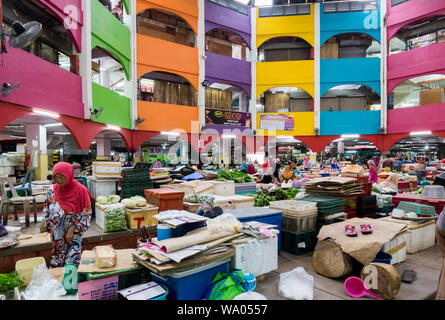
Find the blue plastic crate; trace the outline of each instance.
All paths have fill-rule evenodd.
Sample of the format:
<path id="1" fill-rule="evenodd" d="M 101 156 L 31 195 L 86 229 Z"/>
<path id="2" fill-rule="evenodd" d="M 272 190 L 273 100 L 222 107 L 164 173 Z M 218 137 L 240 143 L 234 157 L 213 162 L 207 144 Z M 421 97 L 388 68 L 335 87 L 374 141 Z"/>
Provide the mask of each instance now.
<path id="1" fill-rule="evenodd" d="M 278 239 L 278 252 L 282 251 L 281 250 L 281 229 L 282 215 L 282 211 L 276 209 L 272 209 L 259 207 L 254 207 L 250 208 L 246 208 L 231 210 L 225 210 L 225 212 L 231 213 L 241 222 L 246 222 L 255 221 L 268 224 L 277 225 L 277 229 L 279 230 Z"/>
<path id="2" fill-rule="evenodd" d="M 201 300 L 209 287 L 211 282 L 217 273 L 221 272 L 225 273 L 230 272 L 229 267 L 230 258 L 225 260 L 219 261 L 196 268 L 180 272 L 173 273 L 172 275 L 166 276 L 160 276 L 154 273 L 151 273 L 153 281 L 166 286 L 169 290 L 167 300 Z"/>

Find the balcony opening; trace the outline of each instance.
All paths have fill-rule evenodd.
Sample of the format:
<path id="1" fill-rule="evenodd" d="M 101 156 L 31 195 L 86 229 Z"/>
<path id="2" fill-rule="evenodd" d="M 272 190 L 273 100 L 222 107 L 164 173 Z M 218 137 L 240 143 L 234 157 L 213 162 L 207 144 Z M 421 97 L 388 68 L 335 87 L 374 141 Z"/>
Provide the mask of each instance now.
<path id="1" fill-rule="evenodd" d="M 309 112 L 313 111 L 314 102 L 312 96 L 303 89 L 296 87 L 278 87 L 267 90 L 257 100 L 257 112 L 260 113 L 289 112 Z"/>
<path id="2" fill-rule="evenodd" d="M 123 1 L 121 0 L 99 0 L 112 14 L 112 15 L 122 23 L 123 23 L 124 9 Z"/>
<path id="3" fill-rule="evenodd" d="M 208 1 L 219 5 L 231 10 L 247 15 L 249 14 L 249 5 L 251 1 L 249 0 L 208 0 Z"/>
<path id="4" fill-rule="evenodd" d="M 197 92 L 188 80 L 178 75 L 164 72 L 154 71 L 146 74 L 139 79 L 138 84 L 138 100 L 177 105 L 192 106 L 197 106 Z"/>
<path id="5" fill-rule="evenodd" d="M 427 75 L 413 78 L 403 82 L 396 87 L 388 97 L 388 109 L 395 109 L 412 107 L 443 103 L 445 102 L 445 75 L 439 74 L 434 74 L 432 75 Z"/>
<path id="6" fill-rule="evenodd" d="M 362 85 L 353 85 L 342 85 L 334 87 L 327 91 L 321 98 L 321 103 L 320 107 L 321 111 L 372 111 L 381 109 L 381 100 L 379 95 L 370 87 Z"/>
<path id="7" fill-rule="evenodd" d="M 196 37 L 195 33 L 189 24 L 182 18 L 174 14 L 164 11 L 153 9 L 147 9 L 137 15 L 137 33 L 148 36 L 168 41 L 191 47 L 196 47 Z"/>
<path id="8" fill-rule="evenodd" d="M 360 33 L 346 33 L 344 34 L 336 35 L 327 40 L 321 47 L 320 54 L 321 59 L 332 59 L 355 58 L 366 58 L 381 57 L 381 48 L 379 43 L 369 35 Z"/>
<path id="9" fill-rule="evenodd" d="M 378 10 L 378 0 L 359 0 L 353 1 L 349 0 L 345 1 L 331 0 L 324 0 L 323 7 L 323 12 L 326 13 L 354 12 L 360 12 L 373 11 Z"/>
<path id="10" fill-rule="evenodd" d="M 307 15 L 311 15 L 311 10 L 310 3 L 316 2 L 313 0 L 308 1 L 304 0 L 256 0 L 255 5 L 259 7 L 259 18 L 275 17 L 284 16 Z"/>
<path id="11" fill-rule="evenodd" d="M 229 57 L 246 61 L 251 61 L 249 45 L 244 41 L 242 37 L 235 33 L 227 30 L 221 29 L 213 29 L 206 33 L 206 51 L 207 51 L 227 56 Z"/>
<path id="12" fill-rule="evenodd" d="M 105 49 L 101 47 L 95 47 L 92 51 L 92 81 L 121 95 L 125 95 L 126 77 L 122 66 L 118 59 L 113 56 L 110 52 Z"/>
<path id="13" fill-rule="evenodd" d="M 391 55 L 411 50 L 428 46 L 445 41 L 445 15 L 441 15 L 419 20 L 401 28 L 389 42 L 389 55 Z"/>
<path id="14" fill-rule="evenodd" d="M 13 22 L 18 21 L 25 23 L 32 21 L 36 21 L 42 23 L 43 29 L 39 37 L 29 46 L 24 50 L 49 62 L 75 74 L 79 74 L 79 57 L 68 32 L 64 27 L 63 22 L 48 9 L 44 7 L 36 1 L 32 0 L 3 0 L 3 27 L 9 30 Z"/>
<path id="15" fill-rule="evenodd" d="M 261 62 L 287 61 L 314 60 L 314 51 L 312 46 L 306 41 L 300 38 L 296 37 L 279 37 L 268 40 L 259 47 L 258 52 L 258 61 Z"/>
<path id="16" fill-rule="evenodd" d="M 206 108 L 211 109 L 230 110 L 244 112 L 248 112 L 249 107 L 249 97 L 244 90 L 237 86 L 229 84 L 215 83 L 206 89 Z"/>

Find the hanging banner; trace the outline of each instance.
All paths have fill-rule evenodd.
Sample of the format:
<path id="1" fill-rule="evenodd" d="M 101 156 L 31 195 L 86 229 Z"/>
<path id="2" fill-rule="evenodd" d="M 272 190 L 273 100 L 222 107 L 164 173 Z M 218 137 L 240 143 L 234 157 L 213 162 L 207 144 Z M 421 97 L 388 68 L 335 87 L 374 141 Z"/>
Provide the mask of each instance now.
<path id="1" fill-rule="evenodd" d="M 227 110 L 206 109 L 206 124 L 213 125 L 220 125 L 236 127 L 251 127 L 251 115 L 250 113 Z"/>
<path id="2" fill-rule="evenodd" d="M 293 115 L 279 114 L 262 114 L 260 118 L 260 129 L 264 130 L 289 131 L 293 131 L 294 129 L 294 122 L 295 120 Z"/>

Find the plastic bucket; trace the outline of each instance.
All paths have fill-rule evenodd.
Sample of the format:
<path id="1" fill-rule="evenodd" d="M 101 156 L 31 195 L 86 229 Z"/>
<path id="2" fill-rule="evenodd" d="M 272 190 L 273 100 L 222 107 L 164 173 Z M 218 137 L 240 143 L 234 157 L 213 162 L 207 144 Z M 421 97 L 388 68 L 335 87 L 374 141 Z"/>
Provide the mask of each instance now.
<path id="1" fill-rule="evenodd" d="M 157 227 L 157 240 L 160 241 L 172 238 L 172 228 L 166 224 L 158 224 Z"/>

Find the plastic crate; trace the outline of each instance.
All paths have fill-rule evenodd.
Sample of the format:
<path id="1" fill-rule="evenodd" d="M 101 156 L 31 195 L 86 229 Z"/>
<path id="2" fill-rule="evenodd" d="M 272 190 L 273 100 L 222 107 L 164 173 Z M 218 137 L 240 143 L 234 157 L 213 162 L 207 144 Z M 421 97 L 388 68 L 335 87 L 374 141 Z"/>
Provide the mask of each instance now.
<path id="1" fill-rule="evenodd" d="M 144 197 L 144 191 L 147 189 L 145 188 L 126 188 L 121 190 L 121 194 L 120 195 L 122 199 L 134 197 L 132 196 L 140 196 Z M 151 186 L 150 188 L 152 188 Z"/>
<path id="2" fill-rule="evenodd" d="M 143 268 L 138 266 L 138 267 L 130 269 L 120 270 L 112 272 L 102 273 L 78 273 L 78 283 L 82 282 L 100 279 L 118 275 L 118 291 L 132 286 L 138 284 L 142 283 L 143 275 Z"/>
<path id="3" fill-rule="evenodd" d="M 297 216 L 299 217 L 293 216 L 283 215 L 281 226 L 284 229 L 293 232 L 302 232 L 314 229 L 316 226 L 318 214 L 316 213 L 314 214 L 309 214 L 305 216 Z"/>
<path id="4" fill-rule="evenodd" d="M 314 229 L 303 232 L 294 232 L 290 231 L 282 230 L 282 243 L 281 247 L 283 251 L 288 252 L 295 255 L 301 255 L 306 253 L 313 252 L 317 242 L 318 229 Z"/>
<path id="5" fill-rule="evenodd" d="M 410 194 L 398 194 L 392 198 L 392 201 L 395 206 L 399 206 L 398 205 L 401 201 L 419 203 L 425 205 L 434 206 L 437 214 L 440 215 L 445 206 L 445 200 L 443 199 L 436 199 L 424 198 L 420 195 Z"/>
<path id="6" fill-rule="evenodd" d="M 417 203 L 401 201 L 398 206 L 397 209 L 406 211 L 407 212 L 413 212 L 421 216 L 436 216 L 436 211 L 434 207 L 433 206 L 425 205 Z"/>

